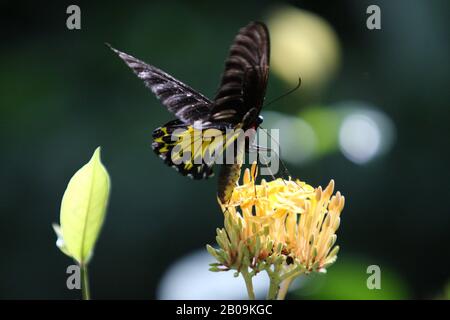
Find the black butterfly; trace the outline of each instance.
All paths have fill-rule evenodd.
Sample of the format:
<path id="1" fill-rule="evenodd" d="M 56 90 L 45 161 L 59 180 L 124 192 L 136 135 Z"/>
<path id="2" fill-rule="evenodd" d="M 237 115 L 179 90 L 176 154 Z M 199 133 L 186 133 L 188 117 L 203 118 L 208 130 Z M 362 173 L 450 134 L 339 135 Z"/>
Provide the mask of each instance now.
<path id="1" fill-rule="evenodd" d="M 190 161 L 181 163 L 175 163 L 171 153 L 180 141 L 173 141 L 172 133 L 181 131 L 181 135 L 191 136 L 195 127 L 214 128 L 223 132 L 227 129 L 240 128 L 244 131 L 250 128 L 256 129 L 262 122 L 262 118 L 259 114 L 263 104 L 268 79 L 270 52 L 269 35 L 267 27 L 262 22 L 251 22 L 240 30 L 235 38 L 230 50 L 229 56 L 225 63 L 225 68 L 217 94 L 212 101 L 193 89 L 161 70 L 145 63 L 129 55 L 112 48 L 156 96 L 177 118 L 154 130 L 152 149 L 163 159 L 166 164 L 175 168 L 183 175 L 187 175 L 195 179 L 207 178 L 212 175 L 212 163 Z M 229 197 L 231 188 L 239 177 L 240 163 L 224 165 L 219 178 L 219 199 L 225 200 Z M 190 151 L 197 152 L 189 146 Z"/>

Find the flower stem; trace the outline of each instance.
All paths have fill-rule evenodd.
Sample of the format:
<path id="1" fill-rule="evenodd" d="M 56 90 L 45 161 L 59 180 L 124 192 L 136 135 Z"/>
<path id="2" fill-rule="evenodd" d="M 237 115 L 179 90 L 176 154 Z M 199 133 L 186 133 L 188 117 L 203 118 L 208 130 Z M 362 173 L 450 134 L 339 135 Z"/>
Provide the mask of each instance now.
<path id="1" fill-rule="evenodd" d="M 270 284 L 269 289 L 267 296 L 267 300 L 275 300 L 277 296 L 279 289 L 280 280 L 279 277 L 279 265 L 275 266 L 275 267 L 273 271 L 269 269 L 271 268 L 266 269 L 266 271 L 268 275 L 270 280 Z"/>
<path id="2" fill-rule="evenodd" d="M 294 279 L 295 278 L 303 273 L 304 273 L 304 268 L 300 266 L 288 272 L 283 274 L 280 279 L 282 281 L 283 281 L 290 278 Z"/>
<path id="3" fill-rule="evenodd" d="M 290 277 L 281 282 L 280 289 L 277 296 L 277 300 L 284 300 L 288 291 L 289 287 L 292 282 L 294 278 L 295 277 Z"/>
<path id="4" fill-rule="evenodd" d="M 279 279 L 278 281 L 277 277 L 270 277 L 270 284 L 269 291 L 267 296 L 267 300 L 275 300 L 277 296 L 277 294 L 279 290 Z"/>
<path id="5" fill-rule="evenodd" d="M 249 300 L 255 300 L 255 296 L 252 281 L 252 276 L 249 274 L 247 270 L 243 271 L 242 269 L 241 273 L 244 279 L 246 286 Z"/>
<path id="6" fill-rule="evenodd" d="M 82 299 L 85 300 L 90 300 L 90 294 L 89 285 L 88 272 L 87 265 L 85 264 L 81 264 L 80 267 L 81 274 L 82 288 Z"/>

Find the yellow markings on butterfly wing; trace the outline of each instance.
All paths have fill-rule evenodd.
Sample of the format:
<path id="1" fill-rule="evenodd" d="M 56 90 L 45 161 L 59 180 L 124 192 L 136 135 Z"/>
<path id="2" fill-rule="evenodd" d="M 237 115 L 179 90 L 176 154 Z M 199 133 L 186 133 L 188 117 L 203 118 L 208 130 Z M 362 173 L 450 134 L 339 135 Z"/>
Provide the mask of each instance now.
<path id="1" fill-rule="evenodd" d="M 192 169 L 193 167 L 193 163 L 191 162 L 186 162 L 184 166 L 184 169 L 188 171 Z"/>
<path id="2" fill-rule="evenodd" d="M 206 163 L 211 164 L 216 160 L 212 158 L 213 154 L 216 158 L 216 154 L 221 152 L 223 148 L 223 131 L 218 129 L 212 128 L 204 131 L 203 136 L 202 148 L 201 153 L 202 159 L 204 159 Z"/>
<path id="3" fill-rule="evenodd" d="M 165 143 L 163 139 L 163 137 L 167 136 L 168 134 L 167 129 L 166 127 L 162 127 L 160 130 L 164 133 L 162 135 L 154 139 L 155 142 L 161 143 Z"/>
<path id="4" fill-rule="evenodd" d="M 159 149 L 158 152 L 160 153 L 164 153 L 169 151 L 169 150 L 168 146 L 172 145 L 170 144 L 165 141 L 164 142 L 164 137 L 168 136 L 167 128 L 165 127 L 163 127 L 159 130 L 161 130 L 163 134 L 158 137 L 154 139 L 155 142 L 163 144 L 164 146 Z"/>
<path id="5" fill-rule="evenodd" d="M 180 164 L 183 160 L 186 162 L 185 156 L 191 149 L 192 137 L 194 130 L 192 126 L 188 126 L 187 129 L 179 129 L 175 130 L 172 134 L 172 140 L 174 141 L 173 145 L 175 146 L 172 150 L 171 157 L 172 161 L 176 164 Z"/>
<path id="6" fill-rule="evenodd" d="M 238 138 L 241 134 L 243 132 L 239 129 L 224 133 L 223 131 L 215 129 L 205 132 L 204 137 L 211 141 L 206 147 L 204 151 L 204 157 L 208 156 L 210 160 L 214 154 L 213 161 L 217 161 L 224 153 Z"/>
<path id="7" fill-rule="evenodd" d="M 196 164 L 202 164 L 202 160 L 203 160 L 202 156 L 203 142 L 203 131 L 199 129 L 194 129 L 193 140 L 193 142 L 191 148 L 191 161 Z"/>
<path id="8" fill-rule="evenodd" d="M 189 126 L 187 129 L 179 130 L 175 130 L 172 134 L 172 140 L 175 141 L 171 144 L 166 143 L 165 148 L 171 145 L 174 145 L 171 156 L 172 160 L 175 164 L 185 163 L 184 169 L 189 170 L 193 168 L 194 164 L 202 164 L 206 158 L 209 165 L 223 155 L 224 151 L 232 145 L 238 138 L 242 132 L 240 129 L 231 131 L 226 133 L 221 130 L 213 128 L 202 131 Z M 189 153 L 189 157 L 185 156 Z"/>

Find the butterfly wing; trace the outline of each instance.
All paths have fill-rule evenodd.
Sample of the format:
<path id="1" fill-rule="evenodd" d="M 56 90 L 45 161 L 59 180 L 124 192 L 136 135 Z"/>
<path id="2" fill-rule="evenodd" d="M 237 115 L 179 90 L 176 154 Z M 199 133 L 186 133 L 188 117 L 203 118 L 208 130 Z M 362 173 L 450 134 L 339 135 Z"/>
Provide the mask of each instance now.
<path id="1" fill-rule="evenodd" d="M 224 122 L 234 126 L 242 122 L 245 116 L 251 109 L 256 109 L 252 112 L 252 116 L 243 128 L 244 130 L 252 126 L 261 109 L 265 94 L 268 79 L 270 54 L 270 43 L 268 29 L 262 22 L 251 22 L 239 31 L 230 49 L 230 52 L 225 64 L 225 70 L 222 76 L 220 87 L 214 99 L 214 104 L 211 110 L 210 122 Z"/>
<path id="2" fill-rule="evenodd" d="M 161 70 L 155 67 L 137 59 L 132 56 L 110 47 L 135 73 L 155 95 L 170 112 L 174 113 L 176 117 L 185 123 L 192 124 L 197 121 L 204 121 L 208 118 L 212 104 L 210 100 L 201 94 L 175 78 Z"/>
<path id="3" fill-rule="evenodd" d="M 192 125 L 188 125 L 177 119 L 173 120 L 154 130 L 152 147 L 155 153 L 163 160 L 165 164 L 173 168 L 181 174 L 197 180 L 213 176 L 212 163 L 208 163 L 203 161 L 196 161 L 199 157 L 201 152 L 206 150 L 209 146 L 204 144 L 202 140 L 202 136 L 196 136 L 197 132 Z"/>

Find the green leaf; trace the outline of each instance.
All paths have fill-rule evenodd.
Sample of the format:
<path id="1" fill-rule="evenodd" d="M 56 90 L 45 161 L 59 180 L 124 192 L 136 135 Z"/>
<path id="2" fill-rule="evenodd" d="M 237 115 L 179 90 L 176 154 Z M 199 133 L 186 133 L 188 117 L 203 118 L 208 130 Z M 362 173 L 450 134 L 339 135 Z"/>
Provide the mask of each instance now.
<path id="1" fill-rule="evenodd" d="M 106 169 L 101 162 L 100 157 L 100 147 L 98 147 L 89 162 L 76 172 L 69 182 L 63 197 L 61 205 L 60 218 L 61 227 L 53 226 L 58 236 L 57 244 L 63 252 L 76 260 L 80 265 L 87 264 L 91 256 L 102 225 L 104 220 L 110 191 L 110 180 Z"/>

